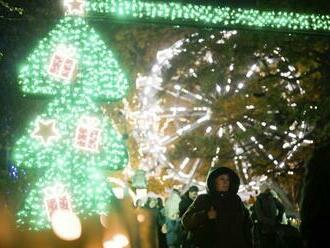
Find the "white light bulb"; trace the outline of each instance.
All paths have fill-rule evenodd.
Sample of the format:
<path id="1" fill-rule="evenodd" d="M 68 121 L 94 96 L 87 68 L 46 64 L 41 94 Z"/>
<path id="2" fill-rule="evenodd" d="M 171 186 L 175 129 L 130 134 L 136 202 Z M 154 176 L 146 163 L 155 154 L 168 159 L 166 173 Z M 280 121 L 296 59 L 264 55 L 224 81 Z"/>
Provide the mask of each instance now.
<path id="1" fill-rule="evenodd" d="M 52 214 L 51 221 L 52 228 L 55 234 L 61 239 L 68 241 L 70 241 L 78 239 L 81 235 L 81 224 L 79 219 L 76 214 L 70 211 L 66 210 L 57 210 Z"/>

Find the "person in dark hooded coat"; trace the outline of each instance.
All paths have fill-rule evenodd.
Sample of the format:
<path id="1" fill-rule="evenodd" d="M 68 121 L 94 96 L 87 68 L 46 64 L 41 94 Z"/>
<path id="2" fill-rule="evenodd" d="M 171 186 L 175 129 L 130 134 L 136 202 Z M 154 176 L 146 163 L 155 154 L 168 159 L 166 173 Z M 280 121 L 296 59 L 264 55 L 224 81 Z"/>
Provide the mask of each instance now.
<path id="1" fill-rule="evenodd" d="M 256 219 L 257 223 L 255 225 L 256 229 L 258 232 L 258 242 L 261 248 L 265 248 L 280 247 L 278 233 L 281 227 L 282 218 L 285 211 L 283 204 L 274 196 L 270 188 L 266 186 L 258 196 L 256 202 L 254 206 L 254 212 Z"/>
<path id="2" fill-rule="evenodd" d="M 188 209 L 183 216 L 182 221 L 185 230 L 190 230 L 193 234 L 195 244 L 201 248 L 252 248 L 252 223 L 248 211 L 237 194 L 240 181 L 238 176 L 232 169 L 225 167 L 218 167 L 211 170 L 207 179 L 207 194 L 200 194 Z"/>
<path id="3" fill-rule="evenodd" d="M 197 186 L 193 185 L 185 192 L 181 198 L 181 200 L 179 204 L 179 217 L 181 218 L 186 211 L 196 198 L 197 198 L 199 189 L 198 188 Z"/>
<path id="4" fill-rule="evenodd" d="M 199 190 L 197 186 L 193 185 L 183 194 L 181 198 L 181 202 L 179 204 L 179 217 L 182 218 L 183 214 L 186 212 L 189 207 L 197 197 L 198 196 L 198 192 Z M 185 248 L 190 248 L 194 247 L 191 232 L 183 230 L 182 231 L 182 247 Z"/>

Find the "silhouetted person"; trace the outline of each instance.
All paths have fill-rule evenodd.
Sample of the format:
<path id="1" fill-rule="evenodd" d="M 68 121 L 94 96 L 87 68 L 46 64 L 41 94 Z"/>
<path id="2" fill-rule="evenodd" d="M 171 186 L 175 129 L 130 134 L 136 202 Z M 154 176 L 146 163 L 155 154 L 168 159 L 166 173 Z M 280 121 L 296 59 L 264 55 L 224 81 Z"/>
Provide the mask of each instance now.
<path id="1" fill-rule="evenodd" d="M 257 197 L 254 207 L 253 206 L 254 215 L 257 221 L 256 226 L 257 224 L 258 236 L 257 245 L 261 248 L 265 248 L 280 247 L 280 240 L 278 236 L 283 215 L 285 210 L 283 205 L 271 192 L 270 188 L 266 187 Z"/>
<path id="2" fill-rule="evenodd" d="M 198 195 L 198 187 L 193 185 L 182 195 L 181 200 L 179 204 L 179 217 L 182 218 L 183 214 L 186 212 L 189 207 L 197 197 Z M 190 248 L 194 247 L 192 236 L 191 232 L 184 230 L 182 230 L 182 244 L 183 248 Z"/>
<path id="3" fill-rule="evenodd" d="M 330 144 L 327 144 L 322 147 L 316 149 L 307 164 L 307 169 L 304 181 L 304 184 L 301 208 L 301 223 L 300 228 L 303 238 L 305 241 L 305 247 L 309 248 L 320 247 L 330 247 L 329 235 L 330 213 L 330 160 Z"/>
<path id="4" fill-rule="evenodd" d="M 163 240 L 161 232 L 161 228 L 164 223 L 164 220 L 162 216 L 161 211 L 158 207 L 158 199 L 153 197 L 149 197 L 146 204 L 145 208 L 149 210 L 153 219 L 153 223 L 154 235 L 156 237 L 157 243 L 157 247 L 164 247 L 164 242 L 166 242 L 167 241 Z"/>

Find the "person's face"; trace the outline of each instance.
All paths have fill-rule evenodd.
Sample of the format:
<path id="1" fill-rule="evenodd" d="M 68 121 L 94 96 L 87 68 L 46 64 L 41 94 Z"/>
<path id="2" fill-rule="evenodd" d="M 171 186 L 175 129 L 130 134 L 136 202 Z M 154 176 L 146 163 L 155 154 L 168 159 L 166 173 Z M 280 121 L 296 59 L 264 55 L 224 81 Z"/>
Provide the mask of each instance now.
<path id="1" fill-rule="evenodd" d="M 215 190 L 218 192 L 227 192 L 229 190 L 230 184 L 230 180 L 229 175 L 225 174 L 218 176 L 215 180 Z"/>
<path id="2" fill-rule="evenodd" d="M 189 198 L 193 200 L 195 200 L 197 198 L 198 192 L 196 191 L 190 191 L 189 194 Z"/>

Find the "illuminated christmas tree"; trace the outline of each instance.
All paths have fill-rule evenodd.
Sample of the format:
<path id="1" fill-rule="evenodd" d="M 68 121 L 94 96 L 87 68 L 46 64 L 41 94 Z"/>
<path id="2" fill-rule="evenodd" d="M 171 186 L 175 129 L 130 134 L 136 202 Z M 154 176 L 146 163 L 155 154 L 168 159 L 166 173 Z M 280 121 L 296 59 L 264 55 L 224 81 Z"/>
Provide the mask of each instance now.
<path id="1" fill-rule="evenodd" d="M 45 112 L 38 116 L 27 127 L 26 134 L 17 141 L 14 150 L 14 158 L 18 165 L 28 168 L 37 168 L 42 174 L 29 193 L 22 209 L 18 214 L 18 224 L 27 225 L 36 230 L 49 227 L 53 213 L 60 209 L 70 211 L 80 216 L 87 216 L 106 212 L 112 197 L 112 192 L 108 185 L 103 170 L 115 170 L 122 169 L 127 163 L 128 158 L 126 148 L 120 136 L 113 128 L 110 121 L 96 104 L 94 100 L 104 100 L 113 101 L 121 99 L 126 93 L 128 86 L 128 82 L 113 55 L 107 48 L 95 31 L 88 26 L 82 17 L 76 16 L 67 16 L 50 32 L 49 36 L 42 40 L 36 49 L 28 58 L 26 63 L 21 69 L 19 75 L 19 82 L 24 93 L 30 95 L 50 95 L 55 98 L 46 108 Z"/>

